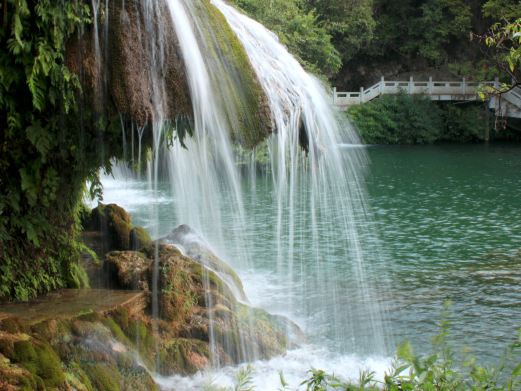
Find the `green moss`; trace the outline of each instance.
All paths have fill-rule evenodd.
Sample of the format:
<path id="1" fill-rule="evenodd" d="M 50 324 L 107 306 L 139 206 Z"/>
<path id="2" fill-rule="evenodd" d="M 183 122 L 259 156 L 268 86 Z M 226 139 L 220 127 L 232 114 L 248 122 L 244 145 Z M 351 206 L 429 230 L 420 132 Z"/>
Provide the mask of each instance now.
<path id="1" fill-rule="evenodd" d="M 128 328 L 124 330 L 130 341 L 134 342 L 136 347 L 144 359 L 148 361 L 151 365 L 154 361 L 153 358 L 155 354 L 155 341 L 154 337 L 150 331 L 148 325 L 141 320 L 135 319 L 130 319 L 129 321 Z"/>
<path id="2" fill-rule="evenodd" d="M 134 227 L 130 232 L 130 249 L 136 251 L 148 246 L 152 245 L 152 239 L 149 234 L 147 230 L 142 227 Z"/>
<path id="3" fill-rule="evenodd" d="M 132 344 L 116 322 L 111 318 L 107 318 L 102 321 L 102 322 L 111 332 L 113 337 L 117 339 L 120 342 L 127 346 L 131 346 Z"/>
<path id="4" fill-rule="evenodd" d="M 84 371 L 87 375 L 93 387 L 93 391 L 120 391 L 122 381 L 121 376 L 117 368 L 113 366 L 110 366 L 105 363 L 100 363 L 96 364 L 88 364 L 84 366 Z"/>
<path id="5" fill-rule="evenodd" d="M 6 388 L 0 388 L 3 390 L 11 390 L 10 386 L 17 387 L 13 389 L 23 391 L 43 390 L 45 387 L 41 379 L 36 377 L 25 369 L 11 364 L 9 359 L 0 354 L 0 387 L 8 385 Z"/>
<path id="6" fill-rule="evenodd" d="M 19 341 L 15 342 L 13 360 L 17 363 L 25 368 L 31 373 L 40 378 L 47 387 L 56 388 L 62 386 L 65 381 L 65 376 L 62 368 L 60 359 L 50 346 L 44 343 L 40 343 L 33 340 L 27 341 Z"/>
<path id="7" fill-rule="evenodd" d="M 271 121 L 266 97 L 246 52 L 243 46 L 227 22 L 223 14 L 207 0 L 197 3 L 198 17 L 204 21 L 203 25 L 209 27 L 204 32 L 206 36 L 203 44 L 207 46 L 207 50 L 213 53 L 210 59 L 213 68 L 222 68 L 214 74 L 228 79 L 226 80 L 214 80 L 220 86 L 217 90 L 222 92 L 223 107 L 232 130 L 232 139 L 247 148 L 252 148 L 267 137 L 271 128 Z M 226 101 L 231 98 L 238 110 L 228 110 L 229 103 Z M 224 59 L 224 69 L 220 61 L 213 61 L 211 58 Z"/>
<path id="8" fill-rule="evenodd" d="M 67 371 L 65 375 L 66 377 L 67 384 L 72 387 L 76 391 L 93 391 L 93 388 L 88 378 L 80 368 L 73 371 Z"/>
<path id="9" fill-rule="evenodd" d="M 169 375 L 173 373 L 187 374 L 192 374 L 201 369 L 197 365 L 198 363 L 194 362 L 194 354 L 205 360 L 209 360 L 209 356 L 210 356 L 207 342 L 191 339 L 175 338 L 168 341 L 169 342 L 160 349 L 160 363 L 161 367 L 159 368 L 160 374 Z"/>

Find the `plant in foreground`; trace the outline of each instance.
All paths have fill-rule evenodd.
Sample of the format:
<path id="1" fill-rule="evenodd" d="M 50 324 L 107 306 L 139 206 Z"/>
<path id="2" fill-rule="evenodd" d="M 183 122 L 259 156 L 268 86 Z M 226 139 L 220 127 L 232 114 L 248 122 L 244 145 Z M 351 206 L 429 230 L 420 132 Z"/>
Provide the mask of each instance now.
<path id="1" fill-rule="evenodd" d="M 456 356 L 448 341 L 450 326 L 449 317 L 450 302 L 445 305 L 439 332 L 433 339 L 434 353 L 424 356 L 418 356 L 414 353 L 410 342 L 405 342 L 398 347 L 395 360 L 391 368 L 385 375 L 383 381 L 375 380 L 375 373 L 371 371 L 361 371 L 357 384 L 343 381 L 333 374 L 329 374 L 319 369 L 312 369 L 308 371 L 308 377 L 300 383 L 299 389 L 304 389 L 308 391 L 328 391 L 332 390 L 355 391 L 461 391 L 473 390 L 478 391 L 508 391 L 521 390 L 521 329 L 516 339 L 506 350 L 502 359 L 498 366 L 489 368 L 479 365 L 474 357 L 468 356 L 459 364 L 456 360 Z M 252 383 L 253 367 L 247 366 L 236 375 L 236 382 L 233 388 L 209 388 L 208 391 L 254 391 Z M 291 390 L 282 372 L 280 372 L 280 391 L 287 391 Z"/>

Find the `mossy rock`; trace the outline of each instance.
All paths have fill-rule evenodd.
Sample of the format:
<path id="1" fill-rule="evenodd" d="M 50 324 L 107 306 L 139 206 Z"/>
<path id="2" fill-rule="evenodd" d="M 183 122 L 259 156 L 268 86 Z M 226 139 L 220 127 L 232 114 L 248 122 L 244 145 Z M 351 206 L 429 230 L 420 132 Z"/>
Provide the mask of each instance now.
<path id="1" fill-rule="evenodd" d="M 272 131 L 271 113 L 269 107 L 268 100 L 242 44 L 229 25 L 223 14 L 208 0 L 193 2 L 195 13 L 194 17 L 201 23 L 203 35 L 200 44 L 204 46 L 205 51 L 211 54 L 207 58 L 209 68 L 215 70 L 210 76 L 217 92 L 221 94 L 220 98 L 231 133 L 232 140 L 248 149 L 252 148 L 267 138 Z M 233 105 L 228 101 L 233 99 Z M 223 76 L 227 80 L 222 80 Z"/>
<path id="2" fill-rule="evenodd" d="M 34 375 L 25 368 L 11 364 L 10 360 L 1 354 L 0 355 L 0 390 L 11 391 L 11 390 L 30 391 L 44 389 L 45 386 L 42 380 Z"/>
<path id="3" fill-rule="evenodd" d="M 48 344 L 33 340 L 15 342 L 14 347 L 13 362 L 28 370 L 34 376 L 42 380 L 46 387 L 53 388 L 62 387 L 65 383 L 65 376 L 60 359 L 53 349 Z"/>
<path id="4" fill-rule="evenodd" d="M 115 204 L 106 204 L 99 203 L 97 207 L 92 210 L 90 215 L 83 223 L 85 231 L 98 231 L 103 233 L 104 248 L 108 251 L 113 250 L 130 250 L 130 233 L 132 229 L 131 217 L 123 208 Z"/>
<path id="5" fill-rule="evenodd" d="M 210 360 L 209 344 L 202 341 L 191 339 L 176 338 L 171 340 L 161 348 L 160 355 L 160 361 L 161 365 L 158 371 L 162 374 L 167 375 L 174 373 L 189 375 L 208 367 Z"/>
<path id="6" fill-rule="evenodd" d="M 231 289 L 235 297 L 243 301 L 247 301 L 242 282 L 236 272 L 223 260 L 216 255 L 209 245 L 197 232 L 187 225 L 180 225 L 169 234 L 158 241 L 161 243 L 173 244 L 181 247 L 184 252 L 187 256 L 215 272 Z"/>
<path id="7" fill-rule="evenodd" d="M 147 230 L 142 227 L 134 227 L 130 232 L 130 249 L 137 251 L 145 247 L 152 245 L 152 239 L 150 235 Z"/>
<path id="8" fill-rule="evenodd" d="M 115 286 L 125 289 L 149 291 L 153 261 L 144 254 L 140 252 L 132 251 L 116 251 L 106 254 L 106 258 L 104 268 L 111 282 L 115 283 Z"/>
<path id="9" fill-rule="evenodd" d="M 94 391 L 121 391 L 122 379 L 117 367 L 103 363 L 97 363 L 95 364 L 88 364 L 84 365 L 83 370 L 88 377 L 92 385 Z"/>

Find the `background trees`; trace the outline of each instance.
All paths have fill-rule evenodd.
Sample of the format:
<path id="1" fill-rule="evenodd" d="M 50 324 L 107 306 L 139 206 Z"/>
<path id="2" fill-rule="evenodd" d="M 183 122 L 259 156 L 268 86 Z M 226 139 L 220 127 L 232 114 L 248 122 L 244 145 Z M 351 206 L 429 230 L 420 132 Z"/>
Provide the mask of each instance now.
<path id="1" fill-rule="evenodd" d="M 440 73 L 445 77 L 458 74 L 480 78 L 489 78 L 503 73 L 496 62 L 488 60 L 483 54 L 484 43 L 470 39 L 471 32 L 482 36 L 495 23 L 510 23 L 521 16 L 521 1 L 515 0 L 406 0 L 399 1 L 387 0 L 233 0 L 236 5 L 277 33 L 283 42 L 311 70 L 328 75 L 337 87 L 357 89 L 361 86 L 372 84 L 382 75 L 390 77 L 405 74 Z"/>

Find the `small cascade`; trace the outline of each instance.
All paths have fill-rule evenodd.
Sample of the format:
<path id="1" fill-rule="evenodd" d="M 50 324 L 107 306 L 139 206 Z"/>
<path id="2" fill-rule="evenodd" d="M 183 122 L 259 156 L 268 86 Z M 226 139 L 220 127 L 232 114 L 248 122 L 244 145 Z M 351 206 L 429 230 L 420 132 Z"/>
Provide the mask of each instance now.
<path id="1" fill-rule="evenodd" d="M 375 249 L 369 258 L 362 242 L 369 221 L 361 175 L 365 157 L 362 149 L 354 148 L 347 153 L 339 148 L 341 144 L 358 144 L 357 136 L 346 121 L 340 120 L 333 109 L 326 90 L 318 79 L 307 73 L 270 31 L 220 0 L 167 0 L 159 2 L 149 0 L 124 6 L 121 18 L 125 18 L 126 7 L 138 16 L 141 41 L 137 47 L 145 52 L 150 65 L 144 74 L 147 79 L 141 102 L 117 95 L 116 106 L 127 110 L 119 119 L 122 125 L 123 153 L 141 169 L 143 136 L 149 138 L 150 149 L 146 160 L 146 176 L 149 193 L 158 198 L 166 170 L 173 200 L 174 217 L 170 228 L 186 223 L 200 234 L 219 258 L 227 260 L 239 273 L 255 271 L 256 222 L 250 210 L 254 210 L 258 183 L 270 182 L 273 188 L 271 213 L 266 219 L 272 246 L 276 247 L 276 256 L 270 261 L 277 280 L 285 290 L 283 302 L 274 304 L 275 311 L 297 320 L 314 341 L 329 344 L 334 351 L 373 354 L 385 352 L 382 315 L 371 282 L 366 278 L 371 262 L 378 258 Z M 254 320 L 240 323 L 239 339 L 229 340 L 212 328 L 215 323 L 209 310 L 209 332 L 213 366 L 221 367 L 219 346 L 232 346 L 242 361 L 254 361 L 260 357 L 257 347 L 250 336 Z M 173 110 L 171 84 L 167 84 L 171 57 L 179 51 L 184 66 L 183 74 L 190 97 L 191 115 Z M 159 251 L 157 246 L 152 291 L 152 314 L 158 319 Z M 148 220 L 158 222 L 160 218 L 157 199 L 152 199 L 148 206 Z M 266 141 L 269 163 L 261 169 L 255 157 Z M 207 307 L 213 308 L 209 274 L 204 277 Z M 248 156 L 244 167 L 240 145 L 246 147 L 260 146 Z M 110 56 L 107 43 L 96 45 L 96 55 Z M 151 235 L 156 239 L 165 234 L 158 224 L 152 224 Z M 166 147 L 165 134 L 173 128 L 177 129 L 177 135 Z M 311 227 L 311 238 L 303 239 L 302 226 Z M 332 241 L 324 230 L 333 230 L 338 233 L 337 240 Z M 348 285 L 338 277 L 347 274 L 352 276 Z M 104 26 L 103 34 L 110 35 L 111 26 Z M 308 292 L 321 292 L 320 297 L 310 296 Z M 333 259 L 338 264 L 323 267 Z M 175 41 L 169 33 L 167 29 L 173 29 Z M 132 103 L 141 109 L 133 112 Z M 109 14 L 104 20 L 113 20 Z"/>
<path id="2" fill-rule="evenodd" d="M 327 301 L 313 304 L 305 309 L 293 309 L 293 311 L 305 311 L 305 319 L 312 319 L 313 312 L 323 309 L 333 314 L 333 321 L 326 315 L 328 322 L 320 327 L 332 327 L 336 336 L 335 343 L 350 351 L 374 353 L 385 350 L 383 335 L 382 312 L 375 300 L 374 293 L 366 278 L 366 262 L 361 246 L 360 232 L 367 219 L 364 190 L 361 180 L 361 163 L 365 157 L 361 150 L 355 148 L 349 153 L 341 153 L 339 146 L 344 143 L 359 144 L 358 137 L 346 120 L 341 121 L 333 110 L 327 91 L 317 79 L 306 72 L 296 60 L 269 30 L 220 0 L 211 1 L 224 14 L 228 22 L 243 44 L 268 98 L 271 113 L 277 133 L 268 141 L 272 179 L 274 184 L 276 204 L 277 272 L 288 277 L 290 308 L 294 306 L 293 297 L 306 297 L 307 287 L 300 285 L 299 271 L 317 276 L 315 282 L 326 294 Z M 350 314 L 340 310 L 338 303 L 347 292 L 340 291 L 335 276 L 325 272 L 323 265 L 333 253 L 343 251 L 345 265 L 339 264 L 339 268 L 351 267 L 351 273 L 356 276 L 356 286 L 349 290 L 360 296 L 351 298 L 354 306 L 364 306 L 367 319 L 351 319 Z M 341 236 L 335 244 L 322 241 L 320 231 L 328 226 L 340 225 Z M 312 225 L 313 239 L 311 243 L 297 244 L 300 224 Z M 299 257 L 303 250 L 298 247 L 308 245 L 315 254 L 315 266 L 308 269 Z"/>
<path id="3" fill-rule="evenodd" d="M 193 113 L 192 136 L 183 146 L 180 141 L 175 143 L 168 154 L 170 179 L 173 193 L 176 199 L 176 214 L 179 223 L 187 224 L 204 233 L 207 240 L 214 244 L 219 254 L 224 254 L 226 259 L 233 259 L 244 264 L 249 262 L 248 246 L 244 246 L 244 237 L 239 233 L 246 231 L 241 179 L 234 157 L 232 138 L 241 118 L 248 118 L 249 114 L 242 108 L 236 106 L 232 103 L 245 100 L 236 97 L 241 95 L 243 86 L 237 83 L 241 76 L 227 61 L 225 55 L 219 55 L 219 45 L 210 38 L 212 30 L 204 3 L 179 0 L 168 0 L 168 4 L 185 63 L 192 102 Z M 221 365 L 216 345 L 230 346 L 239 342 L 240 346 L 235 348 L 245 361 L 257 359 L 256 346 L 240 341 L 229 341 L 223 336 L 218 337 L 211 326 L 215 323 L 210 319 L 210 330 L 213 364 L 218 367 Z M 236 235 L 225 235 L 223 225 L 223 214 L 230 217 L 236 230 Z M 212 297 L 208 294 L 206 298 L 206 306 L 213 308 Z M 204 281 L 209 286 L 208 274 Z"/>

